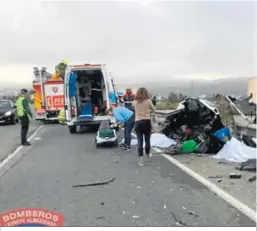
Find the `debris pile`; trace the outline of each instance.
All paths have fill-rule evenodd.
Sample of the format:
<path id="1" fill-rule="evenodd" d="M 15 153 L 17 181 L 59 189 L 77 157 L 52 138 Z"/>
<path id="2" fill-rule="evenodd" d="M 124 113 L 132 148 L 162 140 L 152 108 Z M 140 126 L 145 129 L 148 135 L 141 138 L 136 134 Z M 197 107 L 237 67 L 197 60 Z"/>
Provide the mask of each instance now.
<path id="1" fill-rule="evenodd" d="M 180 153 L 182 144 L 187 141 L 192 140 L 197 143 L 197 149 L 193 150 L 198 153 L 212 153 L 210 154 L 218 153 L 225 143 L 213 134 L 224 127 L 220 117 L 219 112 L 216 108 L 214 104 L 204 99 L 194 98 L 189 98 L 184 101 L 183 105 L 184 107 L 180 109 L 168 114 L 164 123 L 158 124 L 162 127 L 161 129 L 162 133 L 168 137 L 176 141 L 176 146 L 172 146 L 165 151 L 170 154 L 175 154 Z"/>
<path id="2" fill-rule="evenodd" d="M 224 161 L 227 163 L 234 163 L 241 164 L 235 170 L 244 171 L 242 170 L 256 171 L 256 139 L 244 134 L 239 134 L 238 126 L 235 122 L 234 118 L 236 114 L 245 118 L 249 118 L 234 104 L 245 100 L 232 99 L 218 94 L 215 98 L 215 104 L 205 99 L 197 98 L 187 98 L 179 109 L 170 113 L 165 117 L 165 121 L 159 123 L 162 133 L 169 138 L 173 140 L 177 144 L 172 145 L 164 150 L 165 153 L 172 155 L 186 153 L 198 153 L 199 157 L 202 154 L 213 154 L 212 158 L 220 161 Z M 229 179 L 240 179 L 242 174 L 238 171 L 229 173 Z M 247 180 L 251 182 L 256 180 L 256 175 Z M 210 178 L 223 178 L 221 177 L 215 176 Z M 217 182 L 221 182 L 223 179 L 218 179 Z"/>

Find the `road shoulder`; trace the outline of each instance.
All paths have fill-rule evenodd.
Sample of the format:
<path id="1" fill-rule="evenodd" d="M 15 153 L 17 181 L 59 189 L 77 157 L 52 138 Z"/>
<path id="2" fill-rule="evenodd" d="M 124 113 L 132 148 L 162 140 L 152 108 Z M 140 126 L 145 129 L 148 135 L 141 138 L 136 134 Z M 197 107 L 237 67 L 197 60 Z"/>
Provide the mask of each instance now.
<path id="1" fill-rule="evenodd" d="M 212 155 L 203 155 L 199 156 L 196 154 L 182 154 L 178 155 L 171 156 L 186 166 L 202 176 L 209 181 L 213 183 L 219 187 L 226 192 L 230 194 L 249 207 L 254 210 L 256 209 L 256 182 L 249 182 L 248 179 L 256 174 L 256 172 L 240 171 L 235 169 L 236 165 L 232 164 L 226 164 L 215 160 L 209 157 Z M 230 179 L 229 176 L 230 173 L 241 173 L 241 179 Z"/>

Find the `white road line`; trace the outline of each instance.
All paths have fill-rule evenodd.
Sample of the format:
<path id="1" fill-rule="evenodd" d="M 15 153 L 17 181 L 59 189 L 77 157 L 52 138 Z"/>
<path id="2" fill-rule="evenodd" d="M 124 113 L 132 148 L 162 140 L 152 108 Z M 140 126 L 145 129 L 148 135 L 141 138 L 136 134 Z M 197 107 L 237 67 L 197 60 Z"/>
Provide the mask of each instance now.
<path id="1" fill-rule="evenodd" d="M 12 159 L 22 150 L 24 146 L 20 145 L 22 146 L 20 146 L 13 152 L 8 155 L 7 158 L 4 159 L 0 164 L 0 170 Z M 35 131 L 28 139 L 28 141 L 32 140 L 36 135 L 38 131 L 42 128 L 42 125 L 40 125 Z"/>
<path id="2" fill-rule="evenodd" d="M 161 154 L 161 155 L 179 168 L 186 173 L 205 186 L 221 198 L 240 211 L 245 215 L 255 222 L 257 221 L 256 216 L 256 211 L 255 211 L 232 196 L 217 186 L 213 183 L 209 181 L 186 166 L 174 158 L 169 155 L 165 154 Z M 163 151 L 158 148 L 154 147 L 151 148 L 156 151 L 158 153 L 163 153 L 161 152 Z M 136 137 L 136 134 L 132 133 L 133 136 Z"/>

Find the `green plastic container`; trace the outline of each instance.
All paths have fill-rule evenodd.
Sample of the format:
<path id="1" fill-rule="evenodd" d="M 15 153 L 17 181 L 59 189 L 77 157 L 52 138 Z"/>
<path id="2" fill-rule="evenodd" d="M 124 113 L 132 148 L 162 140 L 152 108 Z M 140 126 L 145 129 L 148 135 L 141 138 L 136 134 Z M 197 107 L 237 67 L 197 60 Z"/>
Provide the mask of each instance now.
<path id="1" fill-rule="evenodd" d="M 182 145 L 181 148 L 184 153 L 191 153 L 198 150 L 198 146 L 196 142 L 193 140 L 187 140 L 189 141 L 185 141 Z"/>

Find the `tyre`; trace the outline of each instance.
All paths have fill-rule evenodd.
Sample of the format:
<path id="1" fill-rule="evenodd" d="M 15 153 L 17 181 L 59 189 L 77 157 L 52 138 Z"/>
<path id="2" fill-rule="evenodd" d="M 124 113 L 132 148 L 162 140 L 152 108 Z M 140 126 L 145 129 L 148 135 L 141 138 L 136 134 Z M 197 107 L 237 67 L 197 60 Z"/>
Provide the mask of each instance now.
<path id="1" fill-rule="evenodd" d="M 114 144 L 115 147 L 118 147 L 118 143 L 117 140 Z"/>
<path id="2" fill-rule="evenodd" d="M 96 148 L 99 148 L 101 146 L 98 144 L 96 144 Z"/>
<path id="3" fill-rule="evenodd" d="M 10 124 L 15 125 L 16 123 L 15 117 L 14 115 L 11 119 Z"/>
<path id="4" fill-rule="evenodd" d="M 16 118 L 15 121 L 17 123 L 19 123 L 19 118 Z"/>
<path id="5" fill-rule="evenodd" d="M 70 126 L 68 126 L 69 128 L 70 133 L 72 134 L 76 133 L 76 126 L 74 125 Z"/>

